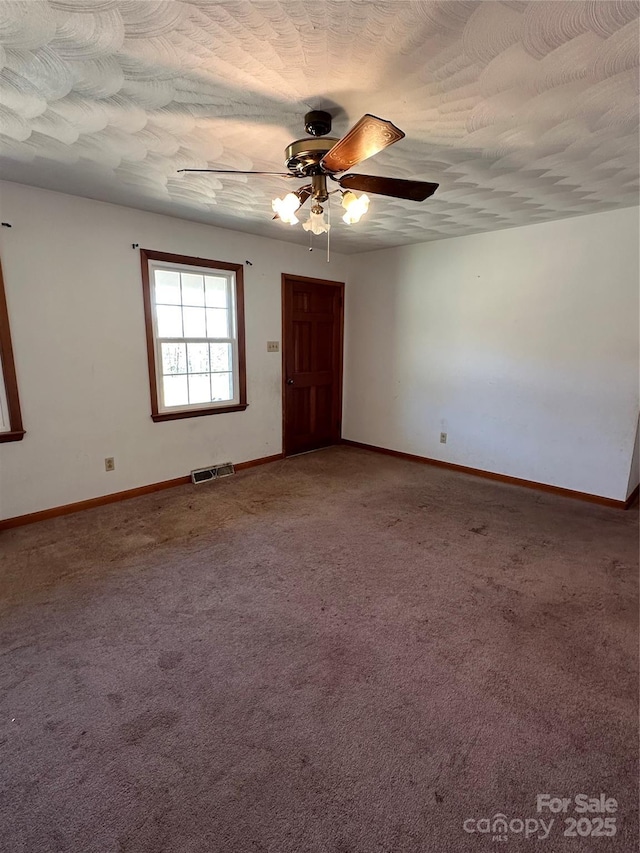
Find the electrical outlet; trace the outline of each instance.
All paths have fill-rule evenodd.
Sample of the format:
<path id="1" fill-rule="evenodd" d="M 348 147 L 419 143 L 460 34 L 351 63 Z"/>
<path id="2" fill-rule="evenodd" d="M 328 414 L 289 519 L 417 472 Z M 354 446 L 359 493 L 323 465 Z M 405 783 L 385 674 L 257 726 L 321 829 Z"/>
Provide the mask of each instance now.
<path id="1" fill-rule="evenodd" d="M 441 432 L 440 435 L 440 443 L 445 444 L 447 443 L 447 433 L 445 432 Z"/>
<path id="2" fill-rule="evenodd" d="M 267 352 L 279 352 L 279 341 L 268 341 L 267 344 Z"/>
<path id="3" fill-rule="evenodd" d="M 109 472 L 115 470 L 115 462 L 113 457 L 107 457 L 109 458 L 105 458 L 105 471 Z"/>

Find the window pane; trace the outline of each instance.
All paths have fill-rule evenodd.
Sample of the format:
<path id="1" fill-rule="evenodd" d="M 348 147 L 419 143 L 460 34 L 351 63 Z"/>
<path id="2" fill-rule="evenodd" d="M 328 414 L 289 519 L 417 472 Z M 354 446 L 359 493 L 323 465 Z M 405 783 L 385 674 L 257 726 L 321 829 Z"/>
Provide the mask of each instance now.
<path id="1" fill-rule="evenodd" d="M 190 374 L 188 378 L 189 382 L 189 403 L 207 403 L 211 401 L 209 374 Z"/>
<path id="2" fill-rule="evenodd" d="M 223 309 L 211 308 L 206 308 L 207 322 L 207 336 L 214 338 L 218 337 L 225 338 L 229 337 L 228 320 L 228 311 Z"/>
<path id="3" fill-rule="evenodd" d="M 182 322 L 182 310 L 178 307 L 174 307 L 159 305 L 156 309 L 158 336 L 170 338 L 173 337 L 183 337 Z"/>
<path id="4" fill-rule="evenodd" d="M 204 277 L 201 275 L 182 273 L 182 302 L 184 305 L 197 306 L 204 306 Z"/>
<path id="5" fill-rule="evenodd" d="M 206 290 L 206 304 L 208 307 L 227 308 L 227 279 L 213 276 L 205 276 Z"/>
<path id="6" fill-rule="evenodd" d="M 211 400 L 218 401 L 233 400 L 233 394 L 231 378 L 231 373 L 211 373 Z"/>
<path id="7" fill-rule="evenodd" d="M 188 359 L 188 369 L 190 373 L 209 373 L 209 345 L 206 343 L 187 343 Z"/>
<path id="8" fill-rule="evenodd" d="M 169 417 L 179 417 L 191 409 L 198 414 L 215 404 L 223 410 L 240 397 L 240 367 L 244 365 L 244 351 L 239 346 L 239 329 L 236 311 L 236 286 L 240 286 L 233 271 L 222 268 L 201 266 L 196 258 L 184 258 L 184 264 L 149 261 L 149 292 L 153 314 L 153 327 L 155 352 L 157 393 L 153 389 L 154 415 L 165 410 Z M 6 402 L 0 395 L 0 441 L 2 441 L 2 416 L 6 414 Z"/>
<path id="9" fill-rule="evenodd" d="M 156 303 L 179 305 L 181 301 L 180 280 L 180 273 L 164 270 L 154 270 L 155 292 L 155 297 Z"/>
<path id="10" fill-rule="evenodd" d="M 211 371 L 229 371 L 231 368 L 231 344 L 210 344 Z"/>
<path id="11" fill-rule="evenodd" d="M 186 373 L 186 348 L 184 343 L 162 343 L 162 366 L 164 374 L 177 374 Z"/>
<path id="12" fill-rule="evenodd" d="M 205 308 L 183 307 L 184 333 L 184 337 L 200 338 L 206 337 L 205 312 Z"/>
<path id="13" fill-rule="evenodd" d="M 8 413 L 8 407 L 6 397 L 6 391 L 5 382 L 2 369 L 2 363 L 0 359 L 0 432 L 9 431 L 10 427 Z"/>
<path id="14" fill-rule="evenodd" d="M 187 380 L 187 375 L 183 376 L 163 376 L 164 405 L 168 407 L 185 405 L 189 404 Z"/>

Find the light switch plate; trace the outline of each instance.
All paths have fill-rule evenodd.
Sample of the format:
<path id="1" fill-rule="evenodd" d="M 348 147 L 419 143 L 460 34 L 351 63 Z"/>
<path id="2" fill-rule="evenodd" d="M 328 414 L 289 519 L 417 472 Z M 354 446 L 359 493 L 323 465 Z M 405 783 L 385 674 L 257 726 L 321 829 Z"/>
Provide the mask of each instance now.
<path id="1" fill-rule="evenodd" d="M 279 352 L 279 341 L 268 341 L 267 344 L 267 351 L 270 352 Z"/>

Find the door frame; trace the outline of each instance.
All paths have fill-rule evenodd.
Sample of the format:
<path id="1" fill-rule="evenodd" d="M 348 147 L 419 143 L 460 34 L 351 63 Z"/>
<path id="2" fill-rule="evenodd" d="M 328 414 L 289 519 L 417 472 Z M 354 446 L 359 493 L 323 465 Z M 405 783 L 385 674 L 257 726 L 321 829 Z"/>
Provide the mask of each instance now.
<path id="1" fill-rule="evenodd" d="M 329 286 L 339 288 L 340 299 L 339 334 L 339 343 L 338 410 L 338 440 L 340 440 L 342 431 L 343 378 L 344 344 L 344 301 L 345 283 L 339 281 L 322 279 L 289 273 L 281 273 L 281 302 L 282 324 L 281 336 L 282 346 L 281 362 L 282 384 L 282 456 L 287 457 L 286 436 L 286 325 L 287 320 L 286 311 L 286 289 L 289 281 L 299 281 Z"/>

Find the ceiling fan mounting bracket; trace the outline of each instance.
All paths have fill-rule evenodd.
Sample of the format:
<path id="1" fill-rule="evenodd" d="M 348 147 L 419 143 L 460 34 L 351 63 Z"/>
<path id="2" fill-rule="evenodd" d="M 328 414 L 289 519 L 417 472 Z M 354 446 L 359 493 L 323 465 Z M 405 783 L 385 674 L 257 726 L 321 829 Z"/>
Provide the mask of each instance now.
<path id="1" fill-rule="evenodd" d="M 332 117 L 328 112 L 319 110 L 314 110 L 306 113 L 305 118 L 305 131 L 309 134 L 316 137 L 324 136 L 331 132 L 332 124 Z"/>
<path id="2" fill-rule="evenodd" d="M 285 160 L 286 168 L 299 177 L 305 177 L 323 173 L 320 163 L 322 159 L 338 140 L 330 137 L 320 138 L 306 138 L 294 141 L 285 150 Z"/>

